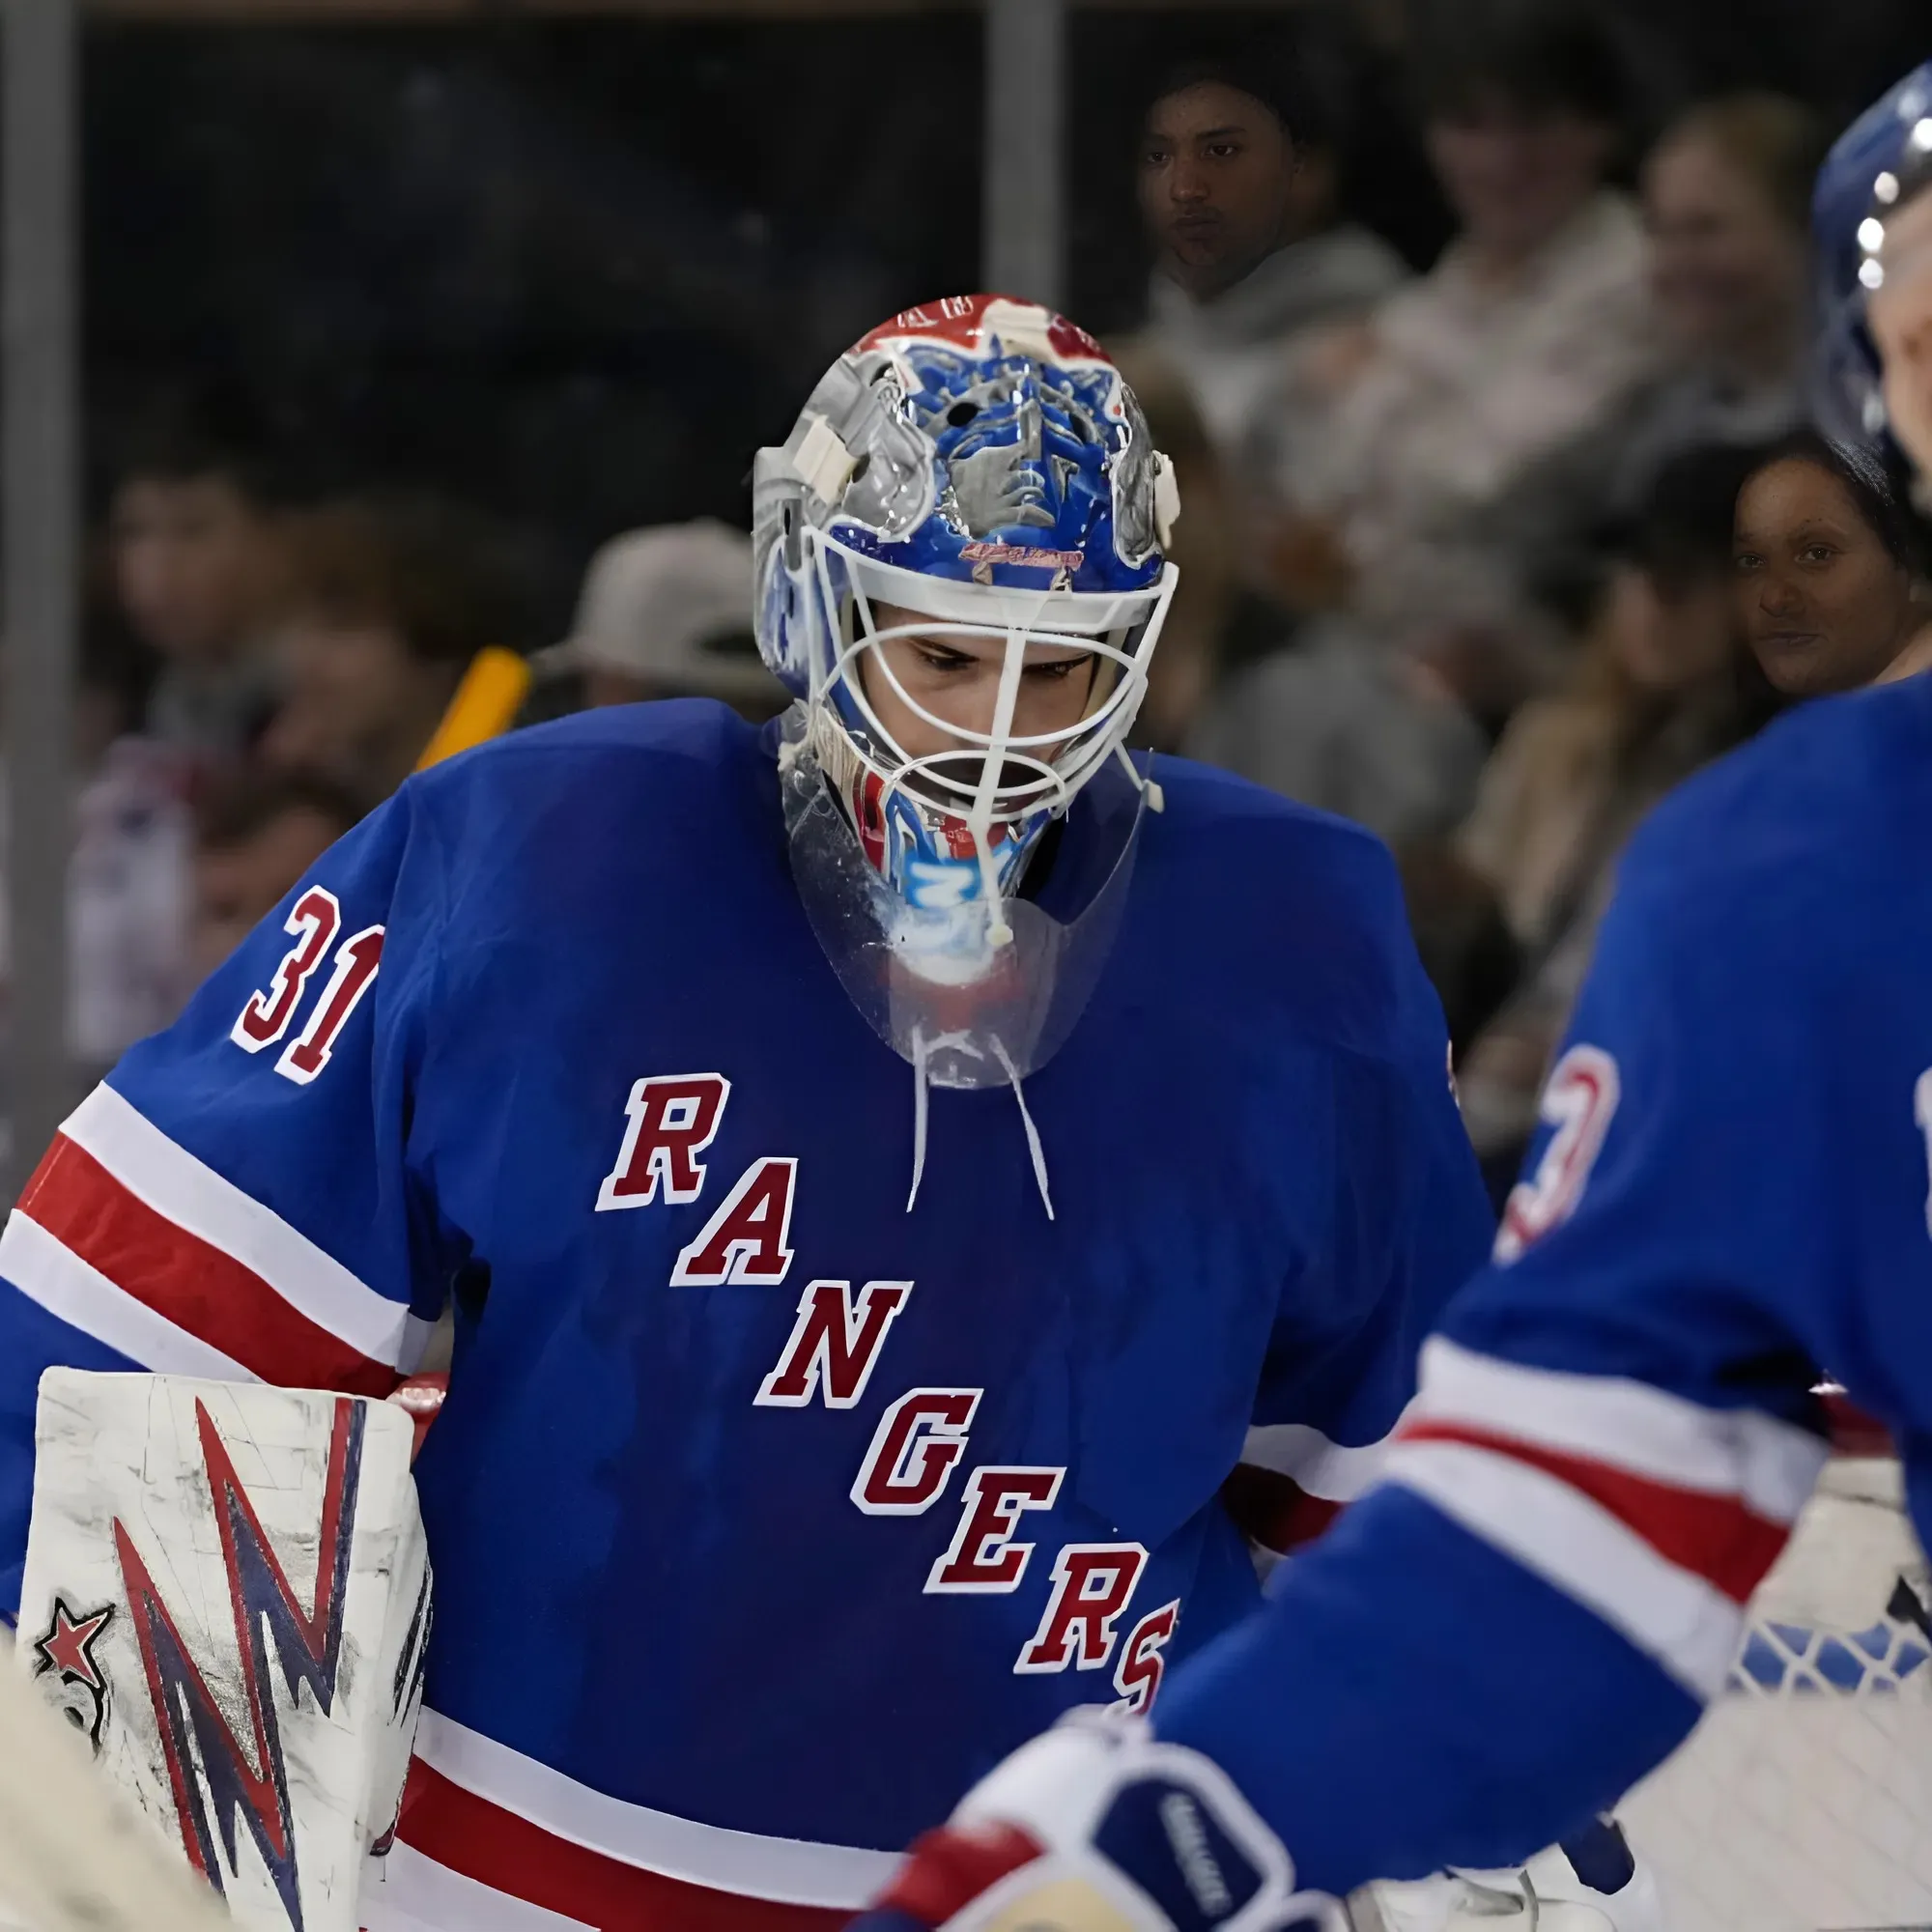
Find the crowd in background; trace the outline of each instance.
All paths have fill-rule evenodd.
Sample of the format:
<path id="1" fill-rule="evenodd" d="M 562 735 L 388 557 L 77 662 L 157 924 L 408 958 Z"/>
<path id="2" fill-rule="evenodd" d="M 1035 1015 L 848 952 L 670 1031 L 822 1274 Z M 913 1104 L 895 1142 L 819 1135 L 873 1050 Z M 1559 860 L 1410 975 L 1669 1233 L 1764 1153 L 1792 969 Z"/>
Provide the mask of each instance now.
<path id="1" fill-rule="evenodd" d="M 1111 340 L 1180 477 L 1179 588 L 1155 662 L 1141 735 L 1375 829 L 1399 854 L 1422 953 L 1449 1013 L 1468 1127 L 1500 1184 L 1515 1166 L 1627 836 L 1662 793 L 1790 704 L 1932 662 L 1919 528 L 1884 470 L 1804 428 L 1808 187 L 1833 128 L 1798 100 L 1752 89 L 1693 100 L 1640 143 L 1627 47 L 1586 5 L 1541 0 L 1461 10 L 1410 43 L 1407 101 L 1455 236 L 1425 271 L 1350 213 L 1342 177 L 1350 132 L 1306 32 L 1192 31 L 1146 76 L 1134 173 L 1151 268 L 1143 325 Z M 327 846 L 409 776 L 472 657 L 489 644 L 529 652 L 539 672 L 529 715 L 680 694 L 713 695 L 758 718 L 782 703 L 750 639 L 751 548 L 741 529 L 712 519 L 612 533 L 588 562 L 568 638 L 545 637 L 516 530 L 375 469 L 356 488 L 315 491 L 263 399 L 206 372 L 158 383 L 122 420 L 101 498 L 75 750 L 83 775 L 71 892 L 73 1054 L 93 1068 L 160 1023 Z"/>
<path id="2" fill-rule="evenodd" d="M 1445 1002 L 1467 1126 L 1499 1189 L 1515 1172 L 1628 835 L 1662 793 L 1798 700 L 1916 669 L 1932 644 L 1918 526 L 1883 468 L 1805 428 L 1809 187 L 1833 129 L 1800 101 L 1756 89 L 1688 102 L 1638 152 L 1623 52 L 1604 16 L 1575 6 L 1462 11 L 1412 47 L 1414 111 L 1456 234 L 1424 273 L 1345 214 L 1336 194 L 1339 150 L 1306 101 L 1293 49 L 1233 42 L 1179 63 L 1152 90 L 1138 159 L 1141 206 L 1156 258 L 1146 327 L 1123 350 L 1162 434 L 1183 451 L 1182 498 L 1208 497 L 1216 527 L 1182 525 L 1180 562 L 1214 580 L 1216 614 L 1171 635 L 1159 672 L 1178 701 L 1150 708 L 1156 738 L 1380 833 L 1402 862 L 1418 945 Z"/>

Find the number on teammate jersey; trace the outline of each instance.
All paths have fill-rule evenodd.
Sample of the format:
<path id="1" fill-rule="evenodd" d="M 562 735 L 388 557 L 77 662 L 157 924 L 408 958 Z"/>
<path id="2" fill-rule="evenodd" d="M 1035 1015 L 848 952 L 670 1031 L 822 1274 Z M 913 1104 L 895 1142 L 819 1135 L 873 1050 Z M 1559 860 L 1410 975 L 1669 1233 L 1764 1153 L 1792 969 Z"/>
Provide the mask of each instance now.
<path id="1" fill-rule="evenodd" d="M 1578 1044 L 1566 1051 L 1550 1073 L 1541 1103 L 1540 1118 L 1556 1128 L 1532 1176 L 1512 1189 L 1494 1245 L 1494 1260 L 1505 1264 L 1518 1259 L 1529 1245 L 1571 1216 L 1579 1201 L 1618 1104 L 1620 1088 L 1617 1065 L 1610 1055 L 1596 1046 Z"/>

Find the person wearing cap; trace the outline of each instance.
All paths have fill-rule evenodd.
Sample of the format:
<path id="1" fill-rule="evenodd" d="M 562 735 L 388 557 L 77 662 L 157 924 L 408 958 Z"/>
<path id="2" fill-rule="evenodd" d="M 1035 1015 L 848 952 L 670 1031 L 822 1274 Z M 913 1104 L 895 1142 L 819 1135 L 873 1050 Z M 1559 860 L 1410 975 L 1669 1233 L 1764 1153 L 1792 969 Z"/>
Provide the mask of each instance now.
<path id="1" fill-rule="evenodd" d="M 761 723 L 784 708 L 787 696 L 761 662 L 746 614 L 753 603 L 753 554 L 750 537 L 715 520 L 632 530 L 611 538 L 597 551 L 586 573 L 570 637 L 535 659 L 540 676 L 580 675 L 583 699 L 591 707 L 674 696 L 709 696 L 727 703 L 752 723 Z"/>

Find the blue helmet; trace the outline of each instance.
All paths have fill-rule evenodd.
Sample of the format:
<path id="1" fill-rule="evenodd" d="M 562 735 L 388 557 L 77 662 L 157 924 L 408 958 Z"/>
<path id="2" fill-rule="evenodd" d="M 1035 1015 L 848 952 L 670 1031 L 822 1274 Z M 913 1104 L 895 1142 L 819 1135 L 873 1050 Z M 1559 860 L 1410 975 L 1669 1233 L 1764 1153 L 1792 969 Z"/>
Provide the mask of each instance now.
<path id="1" fill-rule="evenodd" d="M 1932 62 L 1926 62 L 1898 81 L 1837 139 L 1819 173 L 1813 198 L 1813 234 L 1818 292 L 1818 339 L 1814 407 L 1822 426 L 1842 443 L 1870 446 L 1882 440 L 1887 428 L 1880 361 L 1865 317 L 1867 297 L 1885 278 L 1880 257 L 1889 212 L 1932 183 Z"/>
<path id="2" fill-rule="evenodd" d="M 784 445 L 760 452 L 754 474 L 755 630 L 766 664 L 807 708 L 807 742 L 844 805 L 868 863 L 910 906 L 940 910 L 979 900 L 996 916 L 1045 826 L 1122 746 L 1145 693 L 1148 665 L 1177 577 L 1162 552 L 1179 506 L 1171 471 L 1119 371 L 1092 336 L 1038 304 L 974 295 L 909 308 L 863 338 L 820 381 Z M 912 632 L 998 640 L 1010 666 L 988 731 L 968 730 L 923 708 L 895 674 L 880 639 Z M 1074 647 L 1097 660 L 1087 713 L 1066 729 L 1026 738 L 1013 730 L 1018 664 L 1030 646 Z M 867 693 L 866 675 L 884 680 L 952 749 L 917 756 L 894 738 Z M 918 613 L 921 622 L 880 628 L 878 607 Z"/>

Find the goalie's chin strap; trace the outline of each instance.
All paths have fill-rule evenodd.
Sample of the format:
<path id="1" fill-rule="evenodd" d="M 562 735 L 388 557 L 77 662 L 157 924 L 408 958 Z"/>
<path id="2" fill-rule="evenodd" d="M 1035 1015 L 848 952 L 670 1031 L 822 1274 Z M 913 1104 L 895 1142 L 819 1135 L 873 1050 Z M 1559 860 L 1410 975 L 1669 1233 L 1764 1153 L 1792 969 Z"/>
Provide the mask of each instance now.
<path id="1" fill-rule="evenodd" d="M 979 1051 L 964 1033 L 943 1034 L 928 1042 L 922 1029 L 915 1027 L 912 1041 L 915 1093 L 914 1155 L 912 1180 L 905 1212 L 910 1213 L 918 1198 L 925 1162 L 929 1116 L 929 1090 L 928 1060 L 933 1051 L 956 1050 L 979 1056 Z M 1019 1071 L 1003 1042 L 994 1035 L 990 1041 L 991 1050 L 1009 1081 L 1021 1117 L 1036 1182 L 1049 1221 L 1055 1219 L 1042 1141 L 1028 1106 Z"/>

